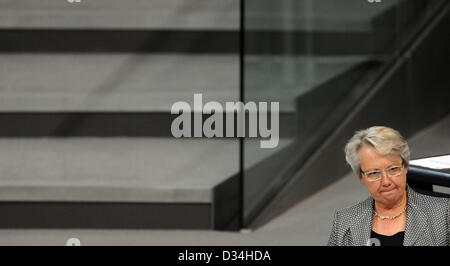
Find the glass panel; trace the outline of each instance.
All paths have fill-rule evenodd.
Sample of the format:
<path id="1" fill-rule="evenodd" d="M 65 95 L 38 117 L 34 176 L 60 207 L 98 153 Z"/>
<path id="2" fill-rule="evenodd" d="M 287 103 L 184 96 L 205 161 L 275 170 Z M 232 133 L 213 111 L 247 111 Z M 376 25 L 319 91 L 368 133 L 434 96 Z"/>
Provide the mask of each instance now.
<path id="1" fill-rule="evenodd" d="M 386 66 L 398 59 L 398 54 L 422 26 L 442 1 L 396 0 L 389 1 L 345 0 L 340 1 L 330 0 L 245 0 L 245 101 L 268 102 L 280 102 L 280 145 L 273 149 L 261 149 L 258 142 L 250 139 L 245 139 L 244 152 L 244 224 L 249 225 L 260 212 L 290 179 L 308 160 L 315 150 L 339 124 L 351 110 L 358 100 L 370 90 L 372 84 L 383 72 Z"/>

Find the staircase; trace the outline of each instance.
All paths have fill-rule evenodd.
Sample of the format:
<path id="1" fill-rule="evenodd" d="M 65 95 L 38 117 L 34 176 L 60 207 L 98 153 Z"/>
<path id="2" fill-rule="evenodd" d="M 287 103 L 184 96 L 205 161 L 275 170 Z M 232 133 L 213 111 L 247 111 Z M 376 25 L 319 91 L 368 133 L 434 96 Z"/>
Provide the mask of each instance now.
<path id="1" fill-rule="evenodd" d="M 232 229 L 237 227 L 239 202 L 238 198 L 239 147 L 237 139 L 174 139 L 169 129 L 174 116 L 169 113 L 172 105 L 178 101 L 193 102 L 193 93 L 202 93 L 205 101 L 237 101 L 239 96 L 239 0 L 210 1 L 206 0 L 83 0 L 79 3 L 62 0 L 24 1 L 0 0 L 0 121 L 4 124 L 0 130 L 0 209 L 2 216 L 0 228 L 93 228 Z"/>

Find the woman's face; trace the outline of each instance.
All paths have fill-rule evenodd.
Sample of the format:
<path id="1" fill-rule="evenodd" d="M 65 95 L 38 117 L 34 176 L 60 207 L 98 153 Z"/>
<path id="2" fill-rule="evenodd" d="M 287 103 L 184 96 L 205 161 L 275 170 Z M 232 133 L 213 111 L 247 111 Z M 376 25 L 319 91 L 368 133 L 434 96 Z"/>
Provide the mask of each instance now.
<path id="1" fill-rule="evenodd" d="M 375 171 L 383 171 L 381 180 L 373 182 L 369 181 L 362 173 L 361 175 L 360 182 L 365 185 L 375 201 L 387 206 L 391 206 L 400 200 L 401 200 L 404 195 L 406 187 L 406 175 L 407 171 L 406 167 L 402 167 L 400 175 L 393 177 L 388 177 L 384 170 L 394 166 L 402 166 L 402 160 L 400 156 L 396 155 L 379 155 L 374 148 L 363 146 L 359 152 L 361 170 L 364 172 Z"/>

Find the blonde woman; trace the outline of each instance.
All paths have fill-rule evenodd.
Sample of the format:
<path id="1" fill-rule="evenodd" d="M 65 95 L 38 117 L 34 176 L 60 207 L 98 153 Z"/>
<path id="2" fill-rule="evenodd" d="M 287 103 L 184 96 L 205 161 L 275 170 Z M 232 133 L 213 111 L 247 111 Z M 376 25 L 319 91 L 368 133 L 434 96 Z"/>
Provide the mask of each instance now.
<path id="1" fill-rule="evenodd" d="M 396 130 L 386 127 L 373 127 L 356 132 L 345 147 L 346 159 L 355 174 L 367 189 L 371 196 L 362 202 L 336 212 L 334 218 L 331 235 L 329 239 L 328 246 L 352 246 L 371 245 L 394 246 L 433 245 L 450 245 L 450 199 L 427 196 L 417 193 L 407 186 L 407 172 L 410 154 L 408 144 Z"/>

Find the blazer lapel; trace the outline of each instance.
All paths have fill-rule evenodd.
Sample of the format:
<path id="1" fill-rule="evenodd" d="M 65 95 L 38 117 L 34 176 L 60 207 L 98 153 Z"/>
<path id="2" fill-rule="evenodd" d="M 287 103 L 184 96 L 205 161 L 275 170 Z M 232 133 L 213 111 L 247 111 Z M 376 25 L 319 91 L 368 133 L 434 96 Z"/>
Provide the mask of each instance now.
<path id="1" fill-rule="evenodd" d="M 417 241 L 423 234 L 426 228 L 427 224 L 427 219 L 424 213 L 416 203 L 415 200 L 414 191 L 408 187 L 408 201 L 406 213 L 407 217 L 406 218 L 406 222 L 404 242 L 404 246 L 410 246 L 414 245 Z"/>
<path id="2" fill-rule="evenodd" d="M 369 243 L 370 234 L 372 225 L 373 201 L 374 200 L 370 197 L 365 200 L 361 207 L 359 214 L 355 218 L 350 225 L 350 229 L 353 242 L 353 245 L 358 246 L 367 246 Z"/>

